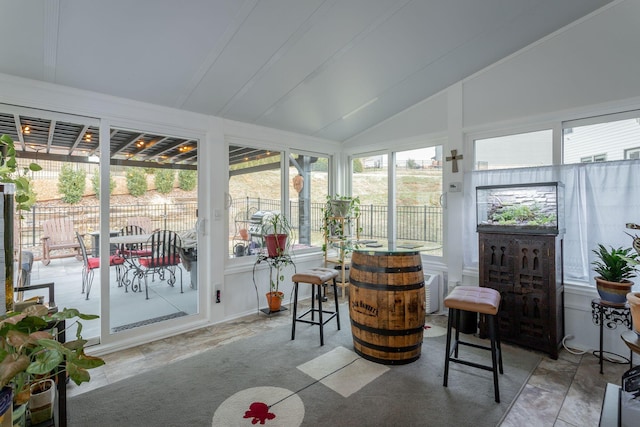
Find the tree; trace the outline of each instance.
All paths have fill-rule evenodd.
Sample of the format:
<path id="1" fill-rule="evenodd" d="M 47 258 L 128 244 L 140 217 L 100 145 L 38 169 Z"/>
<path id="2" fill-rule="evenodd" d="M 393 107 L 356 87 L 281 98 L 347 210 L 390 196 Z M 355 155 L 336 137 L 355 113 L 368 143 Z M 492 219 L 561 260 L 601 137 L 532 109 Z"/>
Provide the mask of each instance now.
<path id="1" fill-rule="evenodd" d="M 175 171 L 171 169 L 159 169 L 155 171 L 154 179 L 157 191 L 162 194 L 166 194 L 170 193 L 173 189 L 175 178 Z"/>
<path id="2" fill-rule="evenodd" d="M 356 173 L 362 173 L 364 169 L 362 161 L 360 158 L 357 158 L 353 160 L 353 172 Z"/>
<path id="3" fill-rule="evenodd" d="M 193 170 L 180 170 L 178 173 L 178 185 L 180 189 L 187 191 L 191 191 L 195 189 L 197 184 L 197 171 Z"/>
<path id="4" fill-rule="evenodd" d="M 82 198 L 86 188 L 86 172 L 83 170 L 75 169 L 70 163 L 65 163 L 62 167 L 59 177 L 58 184 L 58 190 L 62 195 L 62 201 L 71 204 L 77 204 Z"/>
<path id="5" fill-rule="evenodd" d="M 139 197 L 145 194 L 147 190 L 147 186 L 146 173 L 142 168 L 129 167 L 126 171 L 126 182 L 127 188 L 130 194 L 135 197 Z"/>
<path id="6" fill-rule="evenodd" d="M 91 179 L 92 187 L 95 193 L 95 197 L 98 198 L 100 197 L 100 185 L 99 172 L 97 169 L 92 175 Z M 114 178 L 113 178 L 110 173 L 109 178 L 109 194 L 111 195 L 116 187 L 116 182 Z"/>

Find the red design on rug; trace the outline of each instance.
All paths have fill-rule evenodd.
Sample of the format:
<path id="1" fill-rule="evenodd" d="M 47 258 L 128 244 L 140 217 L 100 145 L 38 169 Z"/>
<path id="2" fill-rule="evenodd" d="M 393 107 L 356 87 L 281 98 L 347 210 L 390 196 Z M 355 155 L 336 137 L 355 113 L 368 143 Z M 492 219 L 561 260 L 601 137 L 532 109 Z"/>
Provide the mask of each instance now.
<path id="1" fill-rule="evenodd" d="M 265 403 L 259 402 L 255 402 L 250 405 L 250 410 L 245 412 L 244 418 L 252 418 L 252 424 L 256 424 L 259 422 L 264 425 L 267 419 L 271 420 L 277 417 L 275 414 L 269 412 L 269 407 Z"/>

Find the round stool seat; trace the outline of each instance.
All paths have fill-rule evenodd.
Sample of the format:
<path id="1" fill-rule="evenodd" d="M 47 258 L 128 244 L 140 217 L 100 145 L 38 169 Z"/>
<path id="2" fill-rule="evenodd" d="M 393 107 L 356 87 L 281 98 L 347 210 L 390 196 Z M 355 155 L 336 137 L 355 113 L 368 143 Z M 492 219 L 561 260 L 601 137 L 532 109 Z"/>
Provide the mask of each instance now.
<path id="1" fill-rule="evenodd" d="M 445 307 L 490 315 L 497 315 L 501 297 L 497 290 L 489 288 L 472 286 L 457 286 L 444 300 Z"/>

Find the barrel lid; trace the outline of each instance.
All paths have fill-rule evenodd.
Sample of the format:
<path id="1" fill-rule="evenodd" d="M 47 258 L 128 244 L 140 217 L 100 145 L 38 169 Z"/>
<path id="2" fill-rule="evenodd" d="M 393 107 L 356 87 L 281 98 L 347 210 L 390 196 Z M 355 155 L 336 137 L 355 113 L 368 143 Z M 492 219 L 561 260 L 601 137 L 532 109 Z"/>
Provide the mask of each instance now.
<path id="1" fill-rule="evenodd" d="M 369 248 L 365 249 L 358 249 L 353 252 L 363 253 L 367 255 L 376 256 L 397 256 L 414 255 L 418 255 L 421 253 L 417 250 L 403 249 L 390 250 L 386 249 L 372 249 Z"/>

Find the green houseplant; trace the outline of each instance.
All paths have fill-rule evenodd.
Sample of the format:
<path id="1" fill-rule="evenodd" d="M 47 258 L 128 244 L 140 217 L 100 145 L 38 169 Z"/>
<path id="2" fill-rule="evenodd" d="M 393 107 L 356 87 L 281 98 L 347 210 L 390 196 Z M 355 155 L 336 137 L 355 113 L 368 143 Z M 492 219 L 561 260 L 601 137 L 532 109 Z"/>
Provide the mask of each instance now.
<path id="1" fill-rule="evenodd" d="M 53 379 L 58 367 L 63 365 L 65 374 L 77 384 L 90 381 L 89 369 L 104 365 L 103 359 L 85 354 L 86 341 L 81 337 L 82 327 L 80 320 L 93 320 L 99 316 L 83 314 L 75 309 L 66 309 L 50 314 L 46 306 L 40 305 L 31 305 L 22 312 L 10 312 L 0 317 L 0 388 L 9 387 L 13 390 L 14 407 L 25 404 L 30 398 L 32 387 L 48 379 Z M 55 338 L 61 333 L 60 322 L 64 320 L 73 320 L 77 325 L 76 339 L 62 343 Z M 67 329 L 72 325 L 66 324 Z"/>
<path id="2" fill-rule="evenodd" d="M 43 170 L 41 166 L 35 163 L 30 163 L 28 167 L 20 168 L 17 164 L 16 151 L 14 142 L 10 136 L 4 134 L 0 136 L 0 182 L 5 183 L 10 183 L 15 185 L 15 195 L 16 209 L 19 211 L 29 211 L 35 202 L 35 195 L 31 188 L 31 183 L 27 175 L 29 171 L 38 171 Z"/>
<path id="3" fill-rule="evenodd" d="M 254 267 L 262 262 L 266 262 L 269 266 L 270 272 L 270 288 L 266 295 L 266 298 L 271 312 L 279 311 L 284 294 L 279 289 L 279 285 L 284 279 L 283 268 L 294 263 L 290 255 L 290 249 L 292 240 L 293 229 L 286 216 L 280 213 L 271 213 L 263 218 L 261 230 L 264 240 L 264 247 L 267 249 L 258 254 Z"/>
<path id="4" fill-rule="evenodd" d="M 350 252 L 355 248 L 350 240 L 344 238 L 348 235 L 352 234 L 351 231 L 359 232 L 362 230 L 352 230 L 354 223 L 360 217 L 360 201 L 359 197 L 344 196 L 336 195 L 335 196 L 327 195 L 325 204 L 323 208 L 323 221 L 321 229 L 325 238 L 335 238 L 343 241 L 341 245 L 346 254 Z M 329 248 L 326 241 L 322 248 L 325 253 Z"/>
<path id="5" fill-rule="evenodd" d="M 597 256 L 596 260 L 592 262 L 593 270 L 597 275 L 595 278 L 598 292 L 602 300 L 614 304 L 624 304 L 626 300 L 626 294 L 630 292 L 633 283 L 630 279 L 636 276 L 636 265 L 633 263 L 637 261 L 639 255 L 634 252 L 632 248 L 614 247 L 607 248 L 602 244 L 598 244 L 598 249 L 593 251 Z"/>
<path id="6" fill-rule="evenodd" d="M 280 213 L 272 213 L 264 216 L 261 227 L 261 232 L 263 236 L 266 249 L 269 257 L 276 257 L 284 254 L 289 251 L 292 239 L 288 238 L 293 235 L 293 229 L 286 216 Z"/>
<path id="7" fill-rule="evenodd" d="M 20 168 L 17 163 L 15 143 L 10 136 L 3 134 L 0 138 L 0 183 L 13 185 L 15 189 L 7 188 L 4 184 L 1 191 L 4 197 L 2 215 L 0 222 L 0 229 L 3 233 L 4 239 L 0 241 L 0 249 L 4 254 L 4 268 L 2 272 L 5 280 L 5 307 L 0 313 L 4 313 L 12 308 L 13 300 L 13 270 L 14 252 L 13 248 L 14 210 L 20 215 L 24 211 L 29 211 L 37 199 L 31 187 L 31 183 L 28 177 L 30 171 L 38 171 L 42 169 L 37 163 L 30 163 L 28 167 Z M 19 243 L 17 255 L 18 266 L 22 264 L 22 254 Z M 18 272 L 18 283 L 22 283 L 22 270 Z M 21 221 L 18 221 L 18 241 L 20 244 L 20 229 Z M 15 206 L 11 207 L 14 199 Z M 12 191 L 16 193 L 11 196 Z"/>

